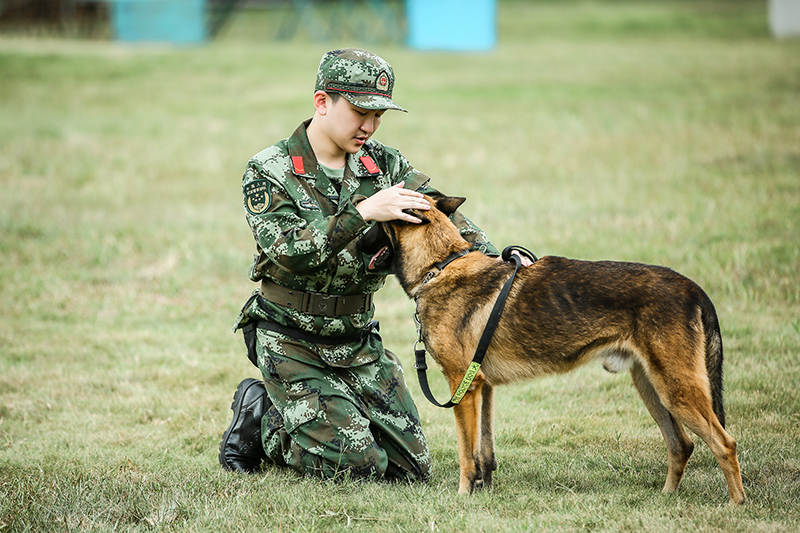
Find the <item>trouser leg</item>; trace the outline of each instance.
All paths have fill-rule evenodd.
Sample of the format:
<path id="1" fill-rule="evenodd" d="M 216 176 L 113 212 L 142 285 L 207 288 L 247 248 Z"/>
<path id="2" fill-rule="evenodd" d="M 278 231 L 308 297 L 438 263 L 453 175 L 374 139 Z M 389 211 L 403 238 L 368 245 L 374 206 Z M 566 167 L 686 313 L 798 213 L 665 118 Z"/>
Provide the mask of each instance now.
<path id="1" fill-rule="evenodd" d="M 328 366 L 320 361 L 312 364 L 315 356 L 309 345 L 289 340 L 270 332 L 259 331 L 258 359 L 273 406 L 262 419 L 262 435 L 265 451 L 273 463 L 290 467 L 304 474 L 330 478 L 347 472 L 353 477 L 382 477 L 408 479 L 424 479 L 430 476 L 431 460 L 414 403 L 405 384 L 402 369 L 390 351 L 370 363 L 346 368 Z"/>
<path id="2" fill-rule="evenodd" d="M 387 453 L 389 458 L 389 469 L 386 474 L 395 477 L 410 477 L 416 479 L 427 479 L 431 474 L 432 465 L 429 451 L 421 425 L 418 412 L 405 381 L 404 374 L 399 361 L 391 351 L 385 349 L 385 355 L 372 364 L 350 369 L 368 375 L 367 382 L 374 371 L 374 381 L 381 384 L 372 390 L 365 391 L 366 404 L 376 441 Z"/>

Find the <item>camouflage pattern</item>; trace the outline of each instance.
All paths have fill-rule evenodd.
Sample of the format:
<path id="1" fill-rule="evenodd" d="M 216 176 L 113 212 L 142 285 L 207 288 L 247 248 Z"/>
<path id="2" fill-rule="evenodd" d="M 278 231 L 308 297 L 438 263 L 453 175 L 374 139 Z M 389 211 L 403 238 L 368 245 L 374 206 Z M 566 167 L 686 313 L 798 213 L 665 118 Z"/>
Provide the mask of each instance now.
<path id="1" fill-rule="evenodd" d="M 357 240 L 370 226 L 359 214 L 355 206 L 358 201 L 403 181 L 405 186 L 435 197 L 442 194 L 429 186 L 429 178 L 412 167 L 399 151 L 371 139 L 358 153 L 348 156 L 342 183 L 335 183 L 319 166 L 306 134 L 307 122 L 300 125 L 291 137 L 276 144 L 253 157 L 248 164 L 243 179 L 243 186 L 246 217 L 255 238 L 257 251 L 250 269 L 250 280 L 267 279 L 290 289 L 340 295 L 371 294 L 384 285 L 385 273 L 367 272 L 369 258 L 357 251 Z M 244 311 L 237 325 L 252 315 L 320 335 L 343 336 L 363 328 L 372 320 L 374 308 L 363 313 L 336 317 L 313 316 L 268 302 L 264 306 L 254 299 Z M 457 211 L 452 218 L 464 237 L 473 244 L 473 249 L 492 255 L 500 255 L 482 231 Z M 367 157 L 378 166 L 370 175 L 362 157 Z"/>
<path id="2" fill-rule="evenodd" d="M 271 331 L 258 330 L 256 348 L 259 366 L 273 405 L 262 420 L 264 447 L 272 461 L 312 476 L 334 477 L 345 471 L 354 476 L 424 479 L 430 475 L 430 457 L 415 406 L 406 385 L 401 366 L 391 352 L 385 350 L 376 329 L 348 344 L 315 345 Z M 248 163 L 242 181 L 246 217 L 256 241 L 256 253 L 249 275 L 254 283 L 266 279 L 291 289 L 338 295 L 360 295 L 373 293 L 383 285 L 386 273 L 367 272 L 368 257 L 357 251 L 357 239 L 371 227 L 356 210 L 357 202 L 405 180 L 405 186 L 435 197 L 442 194 L 428 185 L 429 178 L 412 167 L 398 151 L 371 139 L 357 154 L 348 155 L 342 180 L 329 177 L 320 167 L 306 135 L 307 122 L 300 125 L 292 136 L 255 155 Z M 311 315 L 270 302 L 254 293 L 242 309 L 234 330 L 257 317 L 319 335 L 335 337 L 365 329 L 374 316 L 374 307 L 361 313 L 331 317 Z M 480 229 L 456 211 L 451 218 L 476 251 L 499 255 Z"/>
<path id="3" fill-rule="evenodd" d="M 347 475 L 354 478 L 379 478 L 409 480 L 424 480 L 431 476 L 432 463 L 415 405 L 405 384 L 402 368 L 392 353 L 384 350 L 379 335 L 374 331 L 354 355 L 369 353 L 373 361 L 366 364 L 351 365 L 338 354 L 336 349 L 297 341 L 277 333 L 258 330 L 258 361 L 273 405 L 262 419 L 262 440 L 269 461 L 280 466 L 287 466 L 304 475 L 331 478 Z"/>
<path id="4" fill-rule="evenodd" d="M 353 104 L 365 109 L 394 109 L 402 111 L 407 111 L 392 101 L 392 93 L 395 81 L 393 69 L 387 62 L 378 56 L 365 50 L 350 48 L 348 49 L 330 51 L 323 56 L 320 62 L 315 89 L 330 92 L 338 92 Z"/>

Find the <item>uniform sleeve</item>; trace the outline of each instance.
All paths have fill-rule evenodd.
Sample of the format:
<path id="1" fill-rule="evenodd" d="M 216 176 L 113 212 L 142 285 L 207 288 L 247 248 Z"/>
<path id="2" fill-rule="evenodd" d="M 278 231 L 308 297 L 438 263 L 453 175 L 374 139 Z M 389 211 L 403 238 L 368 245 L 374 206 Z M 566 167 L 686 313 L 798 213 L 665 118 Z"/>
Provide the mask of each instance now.
<path id="1" fill-rule="evenodd" d="M 368 227 L 368 223 L 362 218 L 352 201 L 348 201 L 331 216 L 324 216 L 314 199 L 307 197 L 298 202 L 293 199 L 285 184 L 254 159 L 248 163 L 243 179 L 243 188 L 246 216 L 256 241 L 267 257 L 278 267 L 296 274 L 308 273 L 325 265 Z M 293 193 L 303 195 L 304 191 L 298 189 Z"/>

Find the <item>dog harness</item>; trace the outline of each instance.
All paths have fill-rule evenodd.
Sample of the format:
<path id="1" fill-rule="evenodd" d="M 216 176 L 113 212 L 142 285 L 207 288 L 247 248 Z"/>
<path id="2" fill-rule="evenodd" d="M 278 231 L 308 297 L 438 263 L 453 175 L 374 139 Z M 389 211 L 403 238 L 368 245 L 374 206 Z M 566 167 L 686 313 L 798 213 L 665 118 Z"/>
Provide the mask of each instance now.
<path id="1" fill-rule="evenodd" d="M 515 265 L 513 273 L 503 286 L 494 305 L 491 313 L 478 344 L 474 357 L 467 370 L 464 377 L 449 401 L 443 404 L 439 403 L 434 397 L 430 389 L 427 378 L 426 351 L 422 334 L 421 322 L 417 310 L 413 317 L 417 326 L 418 339 L 414 342 L 415 365 L 421 389 L 426 398 L 435 406 L 446 408 L 454 407 L 463 399 L 480 367 L 498 324 L 515 277 L 522 265 L 520 256 L 511 253 L 515 250 L 527 256 L 534 262 L 539 259 L 528 250 L 519 246 L 509 246 L 504 249 L 501 256 L 504 261 L 513 261 Z M 443 261 L 434 265 L 441 271 L 453 261 L 466 255 L 467 251 L 460 251 L 452 254 Z M 422 285 L 431 280 L 437 273 L 431 272 L 423 280 Z M 418 307 L 419 294 L 414 300 Z M 421 342 L 423 347 L 417 348 Z"/>

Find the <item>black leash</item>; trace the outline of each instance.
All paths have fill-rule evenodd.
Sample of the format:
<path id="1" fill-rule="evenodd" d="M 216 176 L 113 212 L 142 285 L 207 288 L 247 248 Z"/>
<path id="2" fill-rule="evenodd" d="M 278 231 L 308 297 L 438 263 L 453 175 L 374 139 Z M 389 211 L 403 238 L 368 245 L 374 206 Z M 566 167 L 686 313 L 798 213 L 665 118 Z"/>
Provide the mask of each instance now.
<path id="1" fill-rule="evenodd" d="M 514 272 L 502 287 L 480 339 L 474 356 L 463 379 L 450 400 L 443 405 L 436 401 L 430 389 L 427 378 L 426 348 L 417 349 L 417 345 L 423 341 L 419 318 L 416 312 L 414 316 L 418 330 L 418 340 L 414 343 L 415 364 L 421 389 L 426 398 L 433 404 L 439 407 L 450 408 L 458 404 L 466 393 L 481 365 L 498 324 L 515 277 L 522 264 L 520 256 L 511 252 L 516 251 L 526 256 L 534 262 L 539 259 L 528 250 L 519 246 L 510 246 L 504 249 L 501 257 L 505 261 L 513 261 L 515 265 Z M 441 270 L 451 262 L 464 254 L 455 257 L 451 256 L 443 262 L 437 265 Z M 423 283 L 427 282 L 431 278 L 427 278 Z"/>

